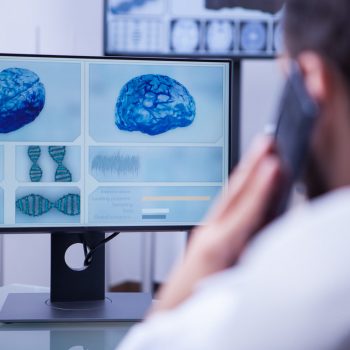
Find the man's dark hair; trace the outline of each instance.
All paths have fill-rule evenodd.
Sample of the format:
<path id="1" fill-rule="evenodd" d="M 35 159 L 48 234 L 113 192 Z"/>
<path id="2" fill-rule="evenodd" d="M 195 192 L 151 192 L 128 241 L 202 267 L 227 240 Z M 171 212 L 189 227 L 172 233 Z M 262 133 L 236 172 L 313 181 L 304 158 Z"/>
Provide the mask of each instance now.
<path id="1" fill-rule="evenodd" d="M 311 50 L 316 52 L 332 62 L 345 77 L 350 87 L 350 23 L 349 19 L 350 13 L 350 0 L 286 0 L 284 24 L 286 44 L 288 50 L 291 56 L 295 57 L 301 52 L 305 50 Z"/>

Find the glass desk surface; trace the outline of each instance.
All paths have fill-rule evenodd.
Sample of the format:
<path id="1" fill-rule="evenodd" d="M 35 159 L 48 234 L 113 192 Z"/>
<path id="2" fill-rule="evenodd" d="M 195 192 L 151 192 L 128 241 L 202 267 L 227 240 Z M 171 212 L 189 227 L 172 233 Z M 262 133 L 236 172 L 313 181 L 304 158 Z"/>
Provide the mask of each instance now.
<path id="1" fill-rule="evenodd" d="M 0 323 L 0 350 L 24 350 L 22 349 L 35 350 L 101 350 L 105 349 L 112 350 L 116 349 L 118 345 L 135 322 L 98 322 L 94 323 L 20 323 L 6 324 Z M 13 285 L 15 286 L 10 286 L 0 287 L 0 309 L 9 292 L 47 292 L 48 288 L 43 288 Z"/>

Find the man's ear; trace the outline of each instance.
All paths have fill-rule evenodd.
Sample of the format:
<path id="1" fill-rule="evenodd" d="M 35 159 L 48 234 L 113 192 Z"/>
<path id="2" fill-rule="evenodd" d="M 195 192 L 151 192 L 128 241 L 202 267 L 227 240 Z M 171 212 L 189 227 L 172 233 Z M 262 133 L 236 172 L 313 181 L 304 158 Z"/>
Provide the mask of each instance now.
<path id="1" fill-rule="evenodd" d="M 311 52 L 304 52 L 299 55 L 297 59 L 304 77 L 305 84 L 307 89 L 310 94 L 318 103 L 323 104 L 328 98 L 331 91 L 330 73 L 328 67 L 326 63 L 322 57 L 315 53 L 310 51 Z"/>

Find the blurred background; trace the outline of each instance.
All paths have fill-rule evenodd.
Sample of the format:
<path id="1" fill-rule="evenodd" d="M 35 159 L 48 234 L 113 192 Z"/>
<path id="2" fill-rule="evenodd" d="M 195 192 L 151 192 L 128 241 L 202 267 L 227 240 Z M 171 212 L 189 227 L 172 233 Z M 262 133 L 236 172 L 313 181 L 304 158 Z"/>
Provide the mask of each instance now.
<path id="1" fill-rule="evenodd" d="M 273 117 L 283 81 L 275 56 L 282 50 L 280 23 L 280 1 L 268 0 L 116 0 L 1 0 L 0 5 L 0 53 L 48 54 L 57 55 L 86 55 L 95 56 L 124 54 L 218 56 L 235 57 L 242 60 L 240 142 L 243 154 L 254 136 L 263 130 L 264 125 Z M 107 289 L 114 290 L 146 290 L 165 281 L 174 263 L 184 252 L 186 241 L 186 232 L 138 233 L 123 233 L 107 245 Z M 50 236 L 46 234 L 0 234 L 0 284 L 24 284 L 50 286 Z"/>

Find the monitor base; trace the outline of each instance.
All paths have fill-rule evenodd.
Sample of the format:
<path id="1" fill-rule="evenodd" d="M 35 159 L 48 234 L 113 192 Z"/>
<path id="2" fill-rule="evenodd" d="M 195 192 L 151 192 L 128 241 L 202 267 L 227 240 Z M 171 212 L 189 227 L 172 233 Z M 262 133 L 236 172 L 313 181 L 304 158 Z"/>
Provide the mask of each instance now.
<path id="1" fill-rule="evenodd" d="M 147 293 L 106 293 L 105 300 L 88 302 L 84 301 L 76 302 L 64 302 L 54 303 L 50 302 L 50 293 L 13 293 L 8 295 L 4 305 L 0 313 L 0 322 L 7 323 L 21 323 L 28 322 L 32 323 L 45 322 L 97 322 L 140 321 L 144 318 L 145 314 L 151 305 L 151 295 Z"/>

